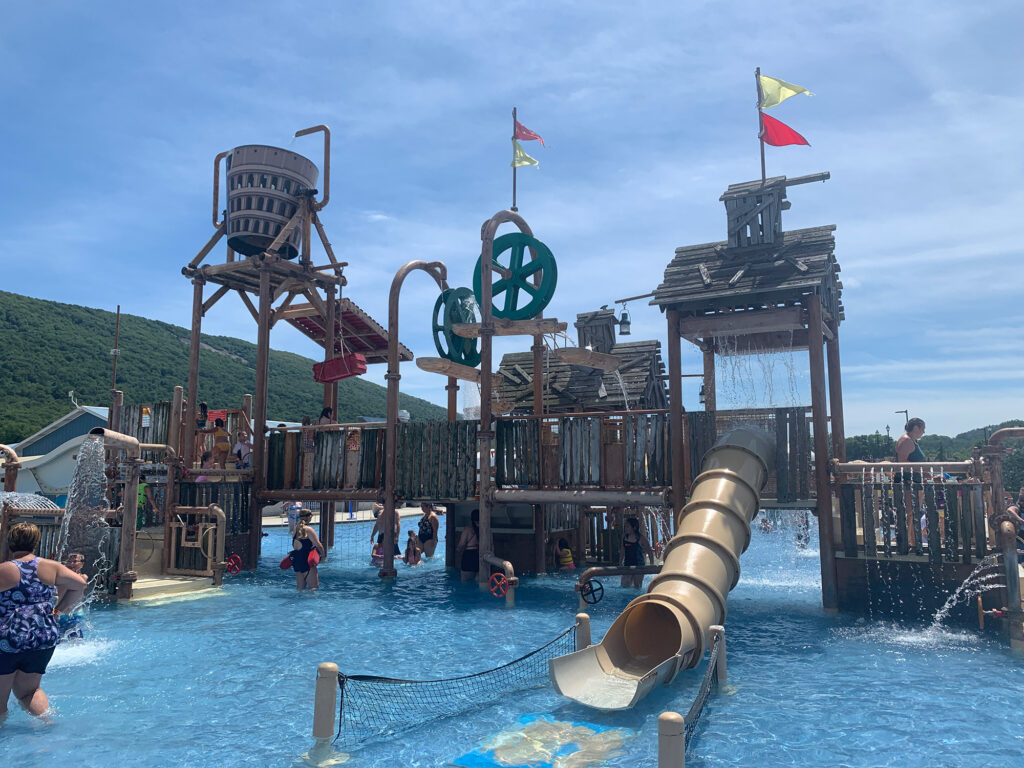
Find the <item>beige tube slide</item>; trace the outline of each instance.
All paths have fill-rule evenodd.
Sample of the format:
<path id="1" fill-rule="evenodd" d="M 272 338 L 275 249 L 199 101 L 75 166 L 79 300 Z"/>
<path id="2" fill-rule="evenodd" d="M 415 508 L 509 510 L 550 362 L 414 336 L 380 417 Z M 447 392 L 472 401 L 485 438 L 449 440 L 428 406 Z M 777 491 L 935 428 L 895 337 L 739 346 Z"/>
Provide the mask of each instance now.
<path id="1" fill-rule="evenodd" d="M 652 579 L 648 592 L 629 603 L 598 644 L 549 661 L 549 672 L 555 690 L 585 705 L 606 710 L 627 709 L 639 701 L 658 683 L 669 683 L 681 669 L 696 667 L 709 643 L 711 625 L 725 624 L 727 595 L 739 580 L 739 555 L 749 546 L 751 521 L 757 512 L 759 496 L 774 462 L 774 440 L 764 431 L 741 427 L 725 434 L 704 457 L 702 471 L 693 484 L 690 499 L 680 513 L 675 537 L 666 546 L 662 570 Z"/>

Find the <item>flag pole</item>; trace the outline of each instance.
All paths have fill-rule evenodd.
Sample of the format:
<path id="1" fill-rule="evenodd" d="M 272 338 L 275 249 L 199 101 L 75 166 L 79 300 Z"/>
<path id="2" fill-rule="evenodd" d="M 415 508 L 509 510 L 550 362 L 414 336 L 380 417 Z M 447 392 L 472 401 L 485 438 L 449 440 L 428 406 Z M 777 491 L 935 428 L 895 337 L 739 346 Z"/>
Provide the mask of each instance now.
<path id="1" fill-rule="evenodd" d="M 518 211 L 516 200 L 516 177 L 517 169 L 515 163 L 515 146 L 513 142 L 513 159 L 512 168 L 513 172 L 512 187 L 512 203 L 511 210 L 514 212 Z M 514 143 L 516 132 L 517 112 L 516 107 L 513 107 L 512 113 L 513 119 L 513 130 L 512 139 Z"/>
<path id="2" fill-rule="evenodd" d="M 755 68 L 755 80 L 757 91 L 758 117 L 759 121 L 759 131 L 758 135 L 760 147 L 761 175 L 762 187 L 766 182 L 765 155 L 763 135 L 764 134 L 763 111 L 761 106 L 763 99 L 763 95 L 760 80 L 760 68 Z"/>

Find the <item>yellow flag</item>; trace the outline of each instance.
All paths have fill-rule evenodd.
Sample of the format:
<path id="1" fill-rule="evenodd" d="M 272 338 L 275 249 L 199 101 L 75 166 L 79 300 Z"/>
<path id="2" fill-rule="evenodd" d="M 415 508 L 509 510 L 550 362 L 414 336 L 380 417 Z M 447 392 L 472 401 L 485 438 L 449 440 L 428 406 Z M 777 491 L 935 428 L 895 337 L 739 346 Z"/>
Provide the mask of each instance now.
<path id="1" fill-rule="evenodd" d="M 513 139 L 514 151 L 514 155 L 511 167 L 516 168 L 526 166 L 535 166 L 539 165 L 537 160 L 527 154 L 522 148 L 520 144 L 517 140 Z"/>
<path id="2" fill-rule="evenodd" d="M 776 78 L 760 75 L 759 78 L 762 95 L 760 108 L 770 108 L 797 94 L 803 93 L 809 95 L 814 95 L 805 88 Z"/>

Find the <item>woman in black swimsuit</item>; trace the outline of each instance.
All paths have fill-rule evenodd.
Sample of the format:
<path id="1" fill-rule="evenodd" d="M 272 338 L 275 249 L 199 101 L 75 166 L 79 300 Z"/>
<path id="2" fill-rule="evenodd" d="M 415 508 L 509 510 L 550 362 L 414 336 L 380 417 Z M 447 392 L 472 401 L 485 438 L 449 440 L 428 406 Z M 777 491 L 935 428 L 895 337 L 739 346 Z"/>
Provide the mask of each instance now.
<path id="1" fill-rule="evenodd" d="M 460 565 L 461 579 L 464 583 L 475 578 L 479 569 L 479 510 L 474 509 L 471 514 L 471 523 L 463 528 L 457 547 L 457 552 L 461 554 Z"/>
<path id="2" fill-rule="evenodd" d="M 639 522 L 636 517 L 628 517 L 625 521 L 622 544 L 621 565 L 628 567 L 641 567 L 645 565 L 645 554 L 649 556 L 653 564 L 654 558 L 653 549 L 640 530 Z M 644 574 L 628 574 L 621 577 L 621 587 L 642 588 Z"/>
<path id="3" fill-rule="evenodd" d="M 309 562 L 309 556 L 315 549 L 320 557 L 325 557 L 325 551 L 314 530 L 311 526 L 312 512 L 304 509 L 300 514 L 293 541 L 293 550 L 289 555 L 296 578 L 297 590 L 307 589 L 314 590 L 319 587 L 318 570 L 316 565 Z"/>
<path id="4" fill-rule="evenodd" d="M 432 557 L 438 544 L 438 540 L 439 520 L 435 512 L 432 504 L 424 502 L 420 504 L 423 515 L 418 523 L 418 530 L 417 534 L 424 557 Z"/>

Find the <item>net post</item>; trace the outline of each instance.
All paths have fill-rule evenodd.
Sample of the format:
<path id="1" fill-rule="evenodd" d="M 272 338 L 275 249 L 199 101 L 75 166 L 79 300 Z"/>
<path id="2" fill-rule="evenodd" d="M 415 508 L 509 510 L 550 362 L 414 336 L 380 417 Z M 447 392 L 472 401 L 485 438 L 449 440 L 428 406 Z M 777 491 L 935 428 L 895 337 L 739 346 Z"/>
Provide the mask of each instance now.
<path id="1" fill-rule="evenodd" d="M 683 716 L 675 712 L 667 711 L 658 716 L 658 768 L 685 768 L 685 720 Z"/>
<path id="2" fill-rule="evenodd" d="M 717 673 L 717 679 L 719 683 L 724 683 L 727 679 L 726 643 L 724 626 L 720 625 L 713 625 L 709 628 L 711 633 L 714 643 L 719 645 L 716 667 Z"/>
<path id="3" fill-rule="evenodd" d="M 590 618 L 588 614 L 582 612 L 576 614 L 576 632 L 575 639 L 577 652 L 588 648 L 591 644 L 591 629 Z"/>
<path id="4" fill-rule="evenodd" d="M 334 736 L 336 723 L 335 718 L 338 683 L 338 667 L 336 663 L 325 662 L 318 665 L 315 693 L 312 736 L 317 740 L 329 740 Z"/>

